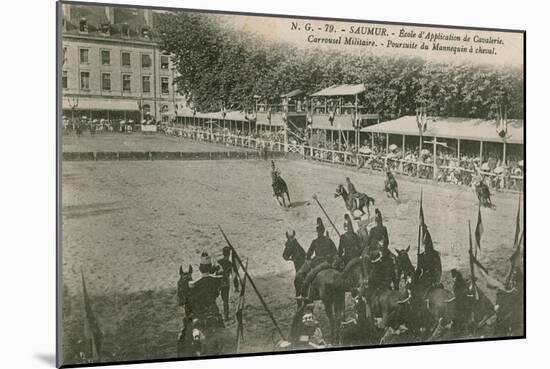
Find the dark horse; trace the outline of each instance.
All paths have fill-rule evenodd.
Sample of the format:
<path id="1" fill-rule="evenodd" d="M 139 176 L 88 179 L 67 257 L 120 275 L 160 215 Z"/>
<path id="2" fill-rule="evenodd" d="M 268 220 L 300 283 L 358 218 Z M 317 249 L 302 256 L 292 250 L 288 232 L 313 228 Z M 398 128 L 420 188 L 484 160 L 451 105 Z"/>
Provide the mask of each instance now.
<path id="1" fill-rule="evenodd" d="M 347 209 L 355 219 L 360 219 L 354 216 L 354 211 L 359 209 L 362 213 L 362 215 L 365 215 L 364 207 L 366 206 L 367 210 L 368 217 L 370 218 L 370 204 L 375 205 L 375 199 L 369 196 L 364 193 L 358 193 L 358 197 L 359 205 L 357 205 L 357 201 L 354 199 L 350 199 L 349 195 L 342 184 L 338 184 L 334 197 L 342 197 L 345 203 Z"/>
<path id="2" fill-rule="evenodd" d="M 335 269 L 330 268 L 319 271 L 311 283 L 310 288 L 310 295 L 315 300 L 321 300 L 323 304 L 330 324 L 331 334 L 331 338 L 337 343 L 338 337 L 338 326 L 343 314 L 345 306 L 345 290 L 343 277 L 340 272 Z M 295 237 L 295 231 L 291 234 L 286 233 L 287 239 L 283 253 L 284 260 L 293 262 L 296 271 L 298 271 L 306 261 L 305 255 L 305 251 Z M 298 295 L 301 286 L 296 286 L 295 280 L 296 295 Z"/>
<path id="3" fill-rule="evenodd" d="M 287 207 L 286 202 L 284 195 L 286 194 L 288 201 L 288 207 L 292 206 L 291 205 L 291 200 L 289 194 L 288 187 L 286 183 L 280 175 L 275 175 L 272 179 L 272 184 L 274 195 L 281 206 Z"/>
<path id="4" fill-rule="evenodd" d="M 394 200 L 399 200 L 398 185 L 396 180 L 394 176 L 389 172 L 388 171 L 388 175 L 385 180 L 384 186 L 386 194 L 389 199 L 390 195 Z"/>
<path id="5" fill-rule="evenodd" d="M 405 287 L 405 291 L 400 291 L 399 286 L 402 278 L 405 280 L 406 284 L 410 282 L 414 272 L 414 268 L 408 256 L 409 246 L 406 250 L 395 249 L 397 255 L 391 257 L 384 262 L 381 256 L 367 261 L 367 265 L 368 275 L 365 283 L 361 285 L 360 292 L 367 302 L 369 310 L 369 316 L 372 318 L 381 318 L 381 328 L 391 327 L 395 329 L 400 325 L 406 323 L 406 312 L 408 308 L 406 304 L 409 295 Z M 389 280 L 393 285 L 393 290 L 390 286 Z"/>
<path id="6" fill-rule="evenodd" d="M 479 201 L 482 206 L 491 208 L 493 205 L 491 200 L 491 196 L 489 188 L 487 184 L 482 180 L 475 184 L 475 190 L 477 197 Z"/>
<path id="7" fill-rule="evenodd" d="M 201 301 L 198 301 L 194 291 L 188 284 L 192 279 L 192 274 L 193 270 L 191 266 L 185 272 L 180 265 L 179 273 L 180 277 L 177 283 L 177 298 L 178 306 L 183 307 L 183 328 L 178 338 L 177 347 L 178 356 L 190 357 L 191 356 L 216 355 L 231 352 L 233 341 L 228 342 L 227 334 L 224 334 L 223 324 L 213 324 L 208 318 L 202 317 L 200 313 L 205 309 L 201 309 Z"/>

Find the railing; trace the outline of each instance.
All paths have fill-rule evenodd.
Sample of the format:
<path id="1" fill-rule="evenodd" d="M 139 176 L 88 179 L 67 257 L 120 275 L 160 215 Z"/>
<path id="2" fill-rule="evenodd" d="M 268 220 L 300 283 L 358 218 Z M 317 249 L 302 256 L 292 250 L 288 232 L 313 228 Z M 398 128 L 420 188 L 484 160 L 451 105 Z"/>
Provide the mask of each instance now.
<path id="1" fill-rule="evenodd" d="M 485 171 L 477 171 L 456 166 L 442 165 L 435 165 L 435 176 L 434 174 L 434 162 L 422 162 L 409 160 L 382 154 L 353 153 L 349 152 L 309 146 L 293 143 L 288 143 L 286 152 L 293 153 L 300 155 L 303 159 L 357 168 L 361 170 L 383 171 L 390 170 L 394 173 L 416 178 L 434 180 L 439 182 L 452 183 L 459 185 L 471 186 L 473 179 L 478 175 L 487 180 L 494 189 L 501 190 L 505 189 L 519 191 L 523 190 L 524 176 L 507 175 L 507 176 Z M 165 134 L 188 138 L 203 142 L 222 144 L 228 146 L 235 146 L 258 150 L 260 149 L 279 152 L 285 152 L 285 147 L 284 143 L 251 136 L 237 135 L 225 132 L 211 132 L 202 130 L 182 128 L 168 128 Z"/>
<path id="2" fill-rule="evenodd" d="M 227 146 L 232 146 L 258 150 L 261 149 L 267 149 L 268 151 L 285 152 L 284 143 L 264 139 L 246 135 L 237 135 L 225 132 L 213 132 L 201 130 L 184 128 L 167 128 L 164 133 L 168 135 L 192 139 L 201 142 L 220 144 Z"/>

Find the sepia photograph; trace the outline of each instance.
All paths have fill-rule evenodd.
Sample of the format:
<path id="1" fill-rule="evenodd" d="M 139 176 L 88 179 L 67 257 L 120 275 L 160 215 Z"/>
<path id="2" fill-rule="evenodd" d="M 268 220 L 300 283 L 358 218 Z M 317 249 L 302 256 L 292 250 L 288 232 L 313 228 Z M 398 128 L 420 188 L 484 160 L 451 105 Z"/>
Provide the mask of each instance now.
<path id="1" fill-rule="evenodd" d="M 525 30 L 516 30 L 279 15 L 62 1 L 57 2 L 57 168 L 58 172 L 57 309 L 57 365 L 63 367 L 272 354 L 525 338 Z"/>

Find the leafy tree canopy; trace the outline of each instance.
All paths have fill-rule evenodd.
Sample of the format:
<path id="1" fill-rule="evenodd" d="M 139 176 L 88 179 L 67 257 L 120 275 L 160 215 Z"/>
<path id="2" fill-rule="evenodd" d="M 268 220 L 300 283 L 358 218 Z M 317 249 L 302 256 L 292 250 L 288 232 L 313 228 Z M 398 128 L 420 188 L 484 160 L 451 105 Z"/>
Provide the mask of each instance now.
<path id="1" fill-rule="evenodd" d="M 418 58 L 357 55 L 311 49 L 300 49 L 287 44 L 267 42 L 248 34 L 238 33 L 220 24 L 215 16 L 190 12 L 164 14 L 160 26 L 164 50 L 172 55 L 179 75 L 176 80 L 179 92 L 187 96 L 190 105 L 201 111 L 218 111 L 224 106 L 228 109 L 250 109 L 256 94 L 269 102 L 275 102 L 281 94 L 297 89 L 311 93 L 334 84 L 365 83 L 367 90 L 360 100 L 372 111 L 388 116 L 397 116 L 414 113 L 417 106 L 422 103 L 426 104 L 432 115 L 489 118 L 495 115 L 495 107 L 499 103 L 507 107 L 509 117 L 521 118 L 523 114 L 523 72 L 518 68 L 483 65 L 434 63 Z"/>

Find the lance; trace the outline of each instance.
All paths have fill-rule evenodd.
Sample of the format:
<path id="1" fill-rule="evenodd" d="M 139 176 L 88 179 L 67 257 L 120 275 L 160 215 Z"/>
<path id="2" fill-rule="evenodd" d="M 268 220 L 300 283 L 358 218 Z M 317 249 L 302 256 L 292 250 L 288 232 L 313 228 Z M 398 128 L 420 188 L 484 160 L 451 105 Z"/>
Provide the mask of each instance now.
<path id="1" fill-rule="evenodd" d="M 240 345 L 241 341 L 244 337 L 243 313 L 245 302 L 245 298 L 246 278 L 242 281 L 241 288 L 240 297 L 238 307 L 236 314 L 238 324 L 236 341 L 237 339 L 236 350 L 237 355 L 240 351 Z M 248 258 L 247 258 L 244 271 L 246 273 L 248 266 Z"/>
<path id="2" fill-rule="evenodd" d="M 339 237 L 341 236 L 341 235 L 333 222 L 323 207 L 320 203 L 316 194 L 313 194 L 312 198 L 313 198 L 321 209 L 328 220 L 332 226 Z"/>
<path id="3" fill-rule="evenodd" d="M 233 246 L 227 237 L 222 228 L 218 225 L 219 228 L 226 242 L 231 249 L 235 258 L 239 265 L 243 270 L 245 276 L 249 281 L 265 310 L 268 314 L 279 334 L 282 340 L 287 341 L 281 329 L 277 323 L 272 313 L 263 298 L 247 270 L 244 266 L 241 259 Z"/>

